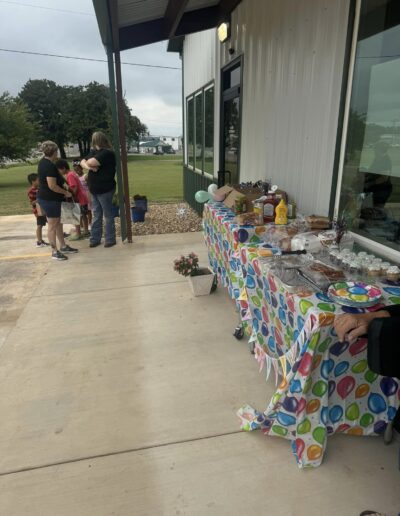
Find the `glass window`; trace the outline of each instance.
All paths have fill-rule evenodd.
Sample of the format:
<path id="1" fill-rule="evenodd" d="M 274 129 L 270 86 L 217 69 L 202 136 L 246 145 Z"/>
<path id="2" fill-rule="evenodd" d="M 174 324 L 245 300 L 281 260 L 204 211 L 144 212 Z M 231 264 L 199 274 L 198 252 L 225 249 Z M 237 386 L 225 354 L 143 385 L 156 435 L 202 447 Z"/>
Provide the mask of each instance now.
<path id="1" fill-rule="evenodd" d="M 194 167 L 194 119 L 195 121 L 194 112 L 194 97 L 188 99 L 187 104 L 187 164 L 192 167 Z"/>
<path id="2" fill-rule="evenodd" d="M 205 120 L 204 124 L 205 128 L 204 147 L 204 171 L 212 175 L 213 175 L 214 171 L 214 85 L 206 90 L 204 94 L 205 114 Z"/>
<path id="3" fill-rule="evenodd" d="M 400 11 L 394 7 L 395 2 L 387 0 L 362 0 L 351 98 L 343 174 L 340 195 L 339 214 L 344 214 L 351 229 L 355 232 L 392 248 L 400 251 Z"/>
<path id="4" fill-rule="evenodd" d="M 202 171 L 203 169 L 203 91 L 195 96 L 195 159 L 195 168 Z"/>

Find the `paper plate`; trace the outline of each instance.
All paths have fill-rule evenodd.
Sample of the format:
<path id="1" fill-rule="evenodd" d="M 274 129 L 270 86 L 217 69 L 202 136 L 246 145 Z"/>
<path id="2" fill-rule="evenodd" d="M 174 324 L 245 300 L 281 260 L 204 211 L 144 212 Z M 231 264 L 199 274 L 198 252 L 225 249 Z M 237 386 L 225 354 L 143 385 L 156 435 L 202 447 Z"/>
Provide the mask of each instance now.
<path id="1" fill-rule="evenodd" d="M 368 284 L 361 282 L 338 282 L 331 285 L 328 289 L 328 296 L 335 302 L 341 305 L 360 308 L 373 306 L 378 303 L 382 296 L 382 291 L 377 286 Z"/>

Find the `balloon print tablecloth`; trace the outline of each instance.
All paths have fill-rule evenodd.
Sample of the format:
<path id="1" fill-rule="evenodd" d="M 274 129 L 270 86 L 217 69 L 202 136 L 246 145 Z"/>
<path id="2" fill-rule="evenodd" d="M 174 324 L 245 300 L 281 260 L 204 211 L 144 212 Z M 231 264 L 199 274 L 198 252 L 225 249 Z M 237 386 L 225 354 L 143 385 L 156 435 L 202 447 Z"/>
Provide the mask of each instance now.
<path id="1" fill-rule="evenodd" d="M 235 216 L 231 210 L 227 208 L 221 203 L 209 203 L 205 205 L 203 215 L 203 223 L 204 235 L 208 251 L 210 265 L 217 276 L 220 284 L 228 289 L 230 297 L 235 300 L 240 316 L 245 328 L 247 327 L 247 322 L 250 318 L 249 307 L 246 294 L 240 258 L 240 247 L 246 244 L 256 245 L 262 242 L 261 236 L 265 229 L 264 226 L 257 228 L 250 226 L 238 226 L 234 220 Z"/>
<path id="2" fill-rule="evenodd" d="M 314 467 L 320 465 L 326 447 L 328 435 L 335 433 L 363 436 L 381 434 L 396 412 L 400 398 L 399 382 L 395 379 L 379 376 L 368 369 L 366 353 L 367 341 L 362 338 L 352 345 L 338 342 L 333 328 L 334 314 L 344 311 L 354 312 L 358 309 L 343 308 L 333 303 L 323 294 L 301 296 L 288 293 L 278 279 L 271 273 L 264 272 L 256 252 L 261 240 L 253 228 L 240 228 L 233 223 L 231 214 L 217 206 L 208 206 L 205 211 L 205 233 L 211 263 L 236 299 L 240 298 L 248 307 L 247 314 L 251 329 L 251 338 L 255 343 L 256 357 L 261 367 L 266 367 L 267 375 L 273 370 L 280 382 L 266 410 L 262 413 L 246 405 L 237 412 L 242 422 L 242 428 L 249 431 L 260 428 L 268 435 L 278 436 L 290 439 L 299 467 Z M 382 285 L 385 304 L 400 303 L 400 288 Z M 241 229 L 245 231 L 240 234 L 244 242 L 240 242 L 239 233 Z"/>

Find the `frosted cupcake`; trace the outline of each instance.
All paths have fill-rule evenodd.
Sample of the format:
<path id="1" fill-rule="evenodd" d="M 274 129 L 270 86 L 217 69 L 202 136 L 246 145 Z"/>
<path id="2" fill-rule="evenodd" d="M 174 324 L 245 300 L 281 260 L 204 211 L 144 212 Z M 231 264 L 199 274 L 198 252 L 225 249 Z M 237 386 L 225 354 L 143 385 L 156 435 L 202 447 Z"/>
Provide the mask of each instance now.
<path id="1" fill-rule="evenodd" d="M 387 279 L 391 281 L 398 281 L 400 278 L 400 271 L 399 267 L 395 266 L 392 266 L 388 268 L 386 274 Z"/>

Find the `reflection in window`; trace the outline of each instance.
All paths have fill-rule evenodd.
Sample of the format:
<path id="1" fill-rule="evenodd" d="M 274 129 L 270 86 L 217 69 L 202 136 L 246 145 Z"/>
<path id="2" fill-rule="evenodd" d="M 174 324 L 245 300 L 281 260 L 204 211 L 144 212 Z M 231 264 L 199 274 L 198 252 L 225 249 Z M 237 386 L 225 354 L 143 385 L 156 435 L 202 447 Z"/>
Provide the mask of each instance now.
<path id="1" fill-rule="evenodd" d="M 195 168 L 201 171 L 203 170 L 203 95 L 201 91 L 195 98 L 195 154 Z"/>
<path id="2" fill-rule="evenodd" d="M 194 97 L 188 99 L 187 104 L 187 164 L 192 167 L 194 167 L 194 109 Z"/>
<path id="3" fill-rule="evenodd" d="M 341 187 L 339 212 L 345 215 L 352 230 L 371 239 L 400 251 L 400 19 L 399 10 L 390 9 L 392 2 L 379 0 L 363 0 L 362 4 L 349 117 L 343 176 Z"/>
<path id="4" fill-rule="evenodd" d="M 204 152 L 204 171 L 212 175 L 213 175 L 214 171 L 214 88 L 213 86 L 204 91 L 205 115 L 205 123 Z"/>

